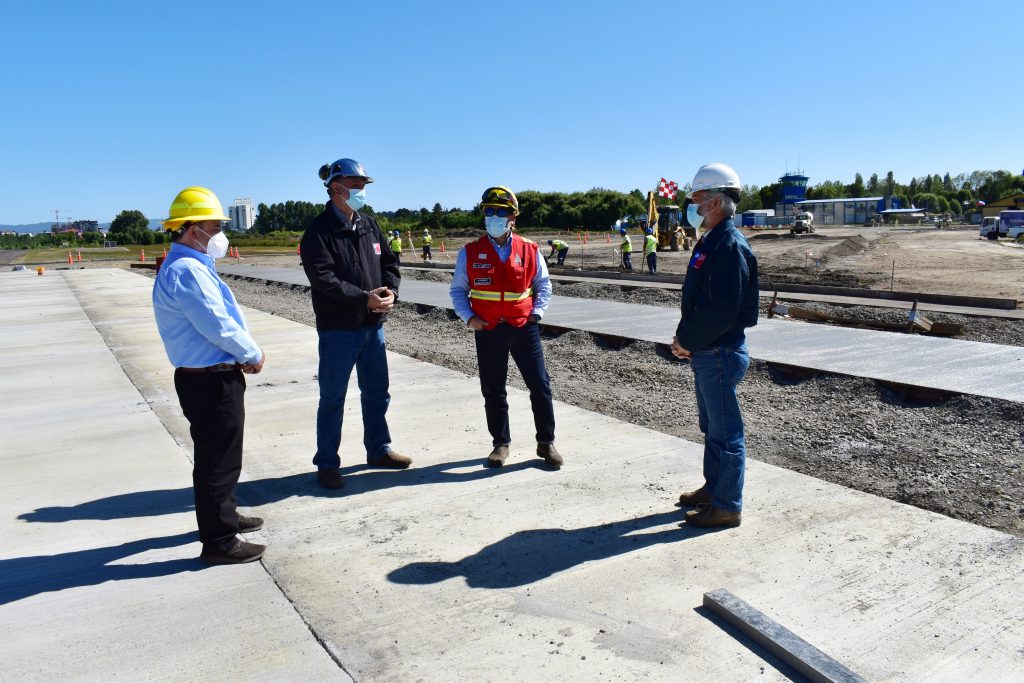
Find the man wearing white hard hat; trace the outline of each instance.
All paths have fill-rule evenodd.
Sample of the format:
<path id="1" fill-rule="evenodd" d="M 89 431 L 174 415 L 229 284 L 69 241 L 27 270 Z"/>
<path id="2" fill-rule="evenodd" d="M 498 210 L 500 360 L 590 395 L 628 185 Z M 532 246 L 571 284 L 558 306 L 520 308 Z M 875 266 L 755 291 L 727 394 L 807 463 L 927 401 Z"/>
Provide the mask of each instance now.
<path id="1" fill-rule="evenodd" d="M 746 239 L 737 228 L 733 220 L 740 197 L 740 181 L 735 171 L 725 164 L 713 163 L 701 167 L 693 179 L 686 218 L 692 227 L 706 229 L 693 249 L 684 281 L 681 306 L 682 314 L 671 348 L 676 357 L 689 360 L 694 373 L 699 425 L 705 439 L 703 471 L 705 481 L 701 487 L 680 496 L 680 505 L 695 507 L 686 516 L 687 524 L 700 527 L 734 527 L 740 525 L 745 464 L 745 437 L 737 390 L 750 363 L 745 341 L 745 329 L 756 325 L 759 305 L 759 290 L 757 261 Z"/>

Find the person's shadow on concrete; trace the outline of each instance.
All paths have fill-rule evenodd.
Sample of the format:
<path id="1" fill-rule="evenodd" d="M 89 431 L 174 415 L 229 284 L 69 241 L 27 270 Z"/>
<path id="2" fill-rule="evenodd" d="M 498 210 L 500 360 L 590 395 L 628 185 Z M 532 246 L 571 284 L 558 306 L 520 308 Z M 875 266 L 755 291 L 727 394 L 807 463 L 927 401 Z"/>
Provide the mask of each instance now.
<path id="1" fill-rule="evenodd" d="M 405 584 L 432 584 L 463 575 L 469 587 L 495 589 L 517 587 L 532 583 L 586 562 L 604 559 L 662 543 L 682 541 L 717 530 L 713 529 L 698 529 L 676 524 L 669 529 L 646 533 L 633 533 L 640 530 L 679 521 L 681 516 L 677 509 L 643 517 L 570 530 L 556 529 L 535 529 L 517 532 L 456 562 L 414 562 L 394 570 L 387 575 L 391 582 Z"/>
<path id="2" fill-rule="evenodd" d="M 358 464 L 340 469 L 346 481 L 343 489 L 332 491 L 318 487 L 314 470 L 295 474 L 239 482 L 235 491 L 237 502 L 243 506 L 260 506 L 294 497 L 341 497 L 403 486 L 473 481 L 525 469 L 545 469 L 545 463 L 538 458 L 515 463 L 499 468 L 486 468 L 478 458 L 403 470 L 384 470 Z M 71 506 L 44 507 L 19 515 L 19 519 L 30 522 L 56 523 L 77 520 L 106 520 L 163 515 L 194 511 L 194 503 L 192 487 L 131 492 L 103 498 Z"/>
<path id="3" fill-rule="evenodd" d="M 150 550 L 180 546 L 198 541 L 198 532 L 188 532 L 171 536 L 139 540 L 113 546 L 62 553 L 0 560 L 0 605 L 12 602 L 43 593 L 99 584 L 110 581 L 159 577 L 189 571 L 198 571 L 207 567 L 196 558 L 170 560 L 137 564 L 110 564 L 119 560 Z"/>

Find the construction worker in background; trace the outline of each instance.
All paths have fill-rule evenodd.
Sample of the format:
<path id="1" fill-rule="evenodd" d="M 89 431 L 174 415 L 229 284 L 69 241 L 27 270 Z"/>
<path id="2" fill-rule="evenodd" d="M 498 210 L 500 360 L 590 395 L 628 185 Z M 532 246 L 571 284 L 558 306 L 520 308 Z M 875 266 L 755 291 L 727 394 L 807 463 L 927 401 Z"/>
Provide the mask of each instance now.
<path id="1" fill-rule="evenodd" d="M 194 446 L 193 482 L 195 510 L 202 548 L 200 559 L 210 564 L 235 564 L 256 561 L 264 554 L 265 546 L 239 540 L 238 534 L 260 530 L 264 520 L 237 514 L 234 492 L 242 466 L 245 380 L 243 373 L 258 374 L 264 366 L 265 354 L 253 340 L 235 296 L 215 271 L 215 260 L 228 254 L 228 241 L 221 229 L 222 221 L 229 220 L 214 192 L 202 187 L 188 187 L 176 195 L 163 226 L 170 235 L 171 247 L 154 283 L 152 298 L 158 331 L 171 364 L 175 367 L 174 385 L 183 414 L 188 421 Z"/>
<path id="2" fill-rule="evenodd" d="M 569 244 L 559 239 L 549 240 L 546 243 L 551 247 L 551 251 L 548 256 L 548 260 L 557 253 L 558 254 L 557 263 L 558 266 L 563 266 L 569 249 Z"/>
<path id="3" fill-rule="evenodd" d="M 679 504 L 697 508 L 686 515 L 686 523 L 700 527 L 734 527 L 740 525 L 745 463 L 745 435 L 736 388 L 750 364 L 745 341 L 745 328 L 756 325 L 759 305 L 759 289 L 757 261 L 748 243 L 733 221 L 740 194 L 740 181 L 735 171 L 725 164 L 715 163 L 700 167 L 693 180 L 686 220 L 696 229 L 708 227 L 695 246 L 685 276 L 681 303 L 682 315 L 670 348 L 676 357 L 689 360 L 694 374 L 699 424 L 705 440 L 703 469 L 704 483 L 699 489 L 680 495 Z"/>
<path id="4" fill-rule="evenodd" d="M 621 265 L 624 270 L 629 271 L 633 270 L 631 259 L 632 247 L 631 239 L 626 228 L 624 227 L 619 230 L 622 240 L 620 245 L 621 257 Z"/>
<path id="5" fill-rule="evenodd" d="M 422 260 L 432 260 L 431 246 L 432 244 L 432 237 L 426 228 L 423 233 L 422 244 L 422 254 L 421 256 Z"/>
<path id="6" fill-rule="evenodd" d="M 401 266 L 402 242 L 400 232 L 396 230 L 390 233 L 389 245 L 396 259 L 397 264 Z"/>
<path id="7" fill-rule="evenodd" d="M 645 232 L 643 252 L 646 260 L 648 271 L 650 275 L 656 275 L 657 249 L 657 239 L 654 237 L 652 228 L 648 227 Z"/>
<path id="8" fill-rule="evenodd" d="M 555 424 L 550 379 L 546 370 L 538 323 L 545 313 L 551 294 L 551 286 L 546 264 L 537 244 L 513 232 L 515 219 L 519 214 L 518 198 L 505 186 L 489 187 L 483 194 L 481 204 L 484 213 L 486 234 L 459 250 L 450 291 L 455 313 L 474 331 L 480 380 L 488 429 L 492 437 L 493 449 L 487 459 L 488 466 L 501 467 L 509 455 L 510 435 L 507 396 L 508 358 L 512 356 L 529 390 L 536 431 L 537 455 L 555 470 L 564 463 L 555 445 Z"/>
<path id="9" fill-rule="evenodd" d="M 365 455 L 368 466 L 395 469 L 409 468 L 411 459 L 392 450 L 386 414 L 390 402 L 388 369 L 383 324 L 397 299 L 401 276 L 395 255 L 384 243 L 384 236 L 374 218 L 359 211 L 366 202 L 365 186 L 373 182 L 360 163 L 350 159 L 341 159 L 320 168 L 319 173 L 329 196 L 325 209 L 304 232 L 301 244 L 304 269 L 310 283 L 319 344 L 319 403 L 316 422 L 317 449 L 313 459 L 319 484 L 326 489 L 343 488 L 339 452 L 344 404 L 352 369 L 356 370 L 361 401 Z"/>

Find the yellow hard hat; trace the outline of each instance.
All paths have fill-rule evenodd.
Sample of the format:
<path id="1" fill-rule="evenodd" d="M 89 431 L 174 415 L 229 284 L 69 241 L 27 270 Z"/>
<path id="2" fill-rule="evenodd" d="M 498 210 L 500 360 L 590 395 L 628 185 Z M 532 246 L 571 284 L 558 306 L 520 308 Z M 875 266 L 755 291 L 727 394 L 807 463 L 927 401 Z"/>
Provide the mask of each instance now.
<path id="1" fill-rule="evenodd" d="M 231 219 L 223 213 L 222 206 L 217 197 L 211 190 L 203 187 L 193 186 L 185 189 L 178 193 L 171 205 L 169 212 L 169 218 L 162 222 L 165 231 L 175 231 L 186 222 L 194 222 L 210 220 L 217 220 L 226 221 Z"/>
<path id="2" fill-rule="evenodd" d="M 504 186 L 494 186 L 485 190 L 482 196 L 481 203 L 481 207 L 508 208 L 512 210 L 513 215 L 518 216 L 520 212 L 517 198 L 513 192 L 508 188 Z"/>

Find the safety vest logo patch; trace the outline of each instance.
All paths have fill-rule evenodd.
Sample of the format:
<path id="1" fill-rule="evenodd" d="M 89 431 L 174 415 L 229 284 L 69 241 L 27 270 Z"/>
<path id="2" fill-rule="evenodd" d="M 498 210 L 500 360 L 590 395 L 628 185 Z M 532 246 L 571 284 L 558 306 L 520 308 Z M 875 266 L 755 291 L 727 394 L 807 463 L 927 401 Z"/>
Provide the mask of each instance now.
<path id="1" fill-rule="evenodd" d="M 474 278 L 473 281 L 474 286 L 490 285 L 492 282 L 492 278 Z"/>
<path id="2" fill-rule="evenodd" d="M 490 268 L 490 264 L 486 263 L 473 263 L 472 266 L 473 269 L 486 269 Z"/>

